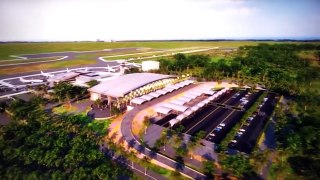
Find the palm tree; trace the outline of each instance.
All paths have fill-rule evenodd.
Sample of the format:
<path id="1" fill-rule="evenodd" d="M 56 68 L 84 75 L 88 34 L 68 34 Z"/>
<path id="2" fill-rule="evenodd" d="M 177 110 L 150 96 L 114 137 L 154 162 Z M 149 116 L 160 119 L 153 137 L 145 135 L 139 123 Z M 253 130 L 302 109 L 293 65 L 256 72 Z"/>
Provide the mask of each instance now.
<path id="1" fill-rule="evenodd" d="M 147 174 L 147 170 L 149 167 L 148 166 L 151 160 L 148 156 L 144 156 L 142 159 L 142 163 L 145 168 L 145 176 Z"/>
<path id="2" fill-rule="evenodd" d="M 146 133 L 147 128 L 151 125 L 151 123 L 150 118 L 148 116 L 144 116 L 143 122 L 145 129 L 145 135 Z"/>
<path id="3" fill-rule="evenodd" d="M 128 153 L 128 156 L 131 161 L 132 168 L 133 170 L 134 166 L 133 160 L 136 156 L 137 155 L 136 151 L 132 150 L 131 149 Z"/>
<path id="4" fill-rule="evenodd" d="M 187 144 L 190 153 L 190 157 L 192 160 L 192 151 L 199 145 L 199 141 L 205 137 L 206 132 L 201 130 L 201 131 L 198 132 L 195 136 L 191 136 L 188 142 L 189 142 L 188 145 Z"/>
<path id="5" fill-rule="evenodd" d="M 102 102 L 101 99 L 96 99 L 94 103 L 96 105 L 97 105 L 98 108 L 100 108 Z"/>

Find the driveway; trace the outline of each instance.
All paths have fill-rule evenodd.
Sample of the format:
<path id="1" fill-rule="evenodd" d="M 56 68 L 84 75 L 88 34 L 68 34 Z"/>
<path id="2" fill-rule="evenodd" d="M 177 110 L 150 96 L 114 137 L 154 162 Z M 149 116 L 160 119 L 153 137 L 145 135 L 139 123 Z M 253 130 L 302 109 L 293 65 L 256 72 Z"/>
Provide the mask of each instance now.
<path id="1" fill-rule="evenodd" d="M 121 125 L 121 132 L 123 136 L 129 145 L 134 148 L 139 152 L 170 167 L 176 169 L 182 173 L 194 179 L 202 179 L 206 178 L 206 176 L 200 172 L 197 171 L 183 164 L 179 163 L 172 159 L 164 156 L 147 148 L 140 144 L 140 143 L 133 134 L 132 131 L 132 121 L 135 115 L 140 111 L 156 104 L 160 102 L 165 101 L 164 100 L 177 95 L 196 86 L 197 85 L 191 85 L 189 86 L 173 92 L 167 95 L 161 97 L 137 107 L 128 112 L 124 118 Z"/>

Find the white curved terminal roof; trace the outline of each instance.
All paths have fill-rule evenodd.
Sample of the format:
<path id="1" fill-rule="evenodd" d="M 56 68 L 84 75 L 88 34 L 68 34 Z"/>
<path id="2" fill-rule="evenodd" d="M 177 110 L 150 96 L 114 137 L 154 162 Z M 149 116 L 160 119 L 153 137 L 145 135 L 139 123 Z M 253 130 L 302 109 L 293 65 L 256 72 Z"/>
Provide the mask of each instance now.
<path id="1" fill-rule="evenodd" d="M 157 98 L 163 94 L 161 94 L 156 92 L 152 92 L 147 95 L 152 96 L 156 98 Z"/>
<path id="2" fill-rule="evenodd" d="M 142 104 L 148 100 L 144 99 L 143 99 L 139 97 L 132 99 L 131 102 L 132 103 L 141 105 L 139 104 Z"/>
<path id="3" fill-rule="evenodd" d="M 170 112 L 174 109 L 165 107 L 159 106 L 155 108 L 155 112 L 162 114 L 165 114 L 166 115 L 170 113 Z"/>
<path id="4" fill-rule="evenodd" d="M 161 106 L 168 108 L 170 108 L 176 111 L 181 112 L 185 112 L 189 107 L 181 105 L 170 103 L 162 103 Z"/>
<path id="5" fill-rule="evenodd" d="M 88 90 L 92 92 L 108 96 L 115 97 L 115 98 L 122 97 L 127 94 L 134 90 L 144 86 L 155 81 L 156 81 L 169 78 L 173 78 L 175 76 L 166 75 L 151 73 L 135 73 L 131 74 L 127 74 L 114 78 L 105 81 L 100 84 L 93 87 Z"/>
<path id="6" fill-rule="evenodd" d="M 181 121 L 177 119 L 173 119 L 169 121 L 171 127 L 172 127 L 179 122 Z"/>
<path id="7" fill-rule="evenodd" d="M 149 101 L 155 98 L 156 97 L 151 96 L 147 94 L 148 95 L 144 95 L 139 98 L 144 99 L 148 101 Z"/>

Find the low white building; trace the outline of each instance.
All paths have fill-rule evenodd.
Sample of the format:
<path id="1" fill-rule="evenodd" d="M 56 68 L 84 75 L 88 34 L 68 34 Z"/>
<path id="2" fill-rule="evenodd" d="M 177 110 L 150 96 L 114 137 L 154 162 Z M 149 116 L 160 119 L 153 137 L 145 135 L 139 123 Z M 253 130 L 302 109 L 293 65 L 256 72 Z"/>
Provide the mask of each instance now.
<path id="1" fill-rule="evenodd" d="M 146 72 L 152 70 L 159 70 L 160 64 L 158 61 L 154 61 L 148 60 L 150 61 L 143 61 L 142 64 L 142 71 Z"/>

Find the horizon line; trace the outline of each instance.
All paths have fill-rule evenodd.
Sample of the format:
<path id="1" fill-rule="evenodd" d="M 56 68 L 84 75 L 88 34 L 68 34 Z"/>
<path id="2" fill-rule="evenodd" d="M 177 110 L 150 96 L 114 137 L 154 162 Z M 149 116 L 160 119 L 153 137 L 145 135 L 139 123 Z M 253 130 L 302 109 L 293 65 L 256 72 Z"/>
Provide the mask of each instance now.
<path id="1" fill-rule="evenodd" d="M 106 40 L 102 39 L 92 40 L 19 40 L 5 41 L 1 41 L 0 39 L 0 43 L 10 43 L 14 42 L 27 43 L 39 43 L 44 42 L 42 43 L 49 42 L 141 42 L 168 41 L 320 41 L 320 37 L 310 37 L 306 38 L 223 38 L 195 39 L 155 39 L 141 40 L 137 39 L 131 40 L 112 40 L 114 39 Z"/>

